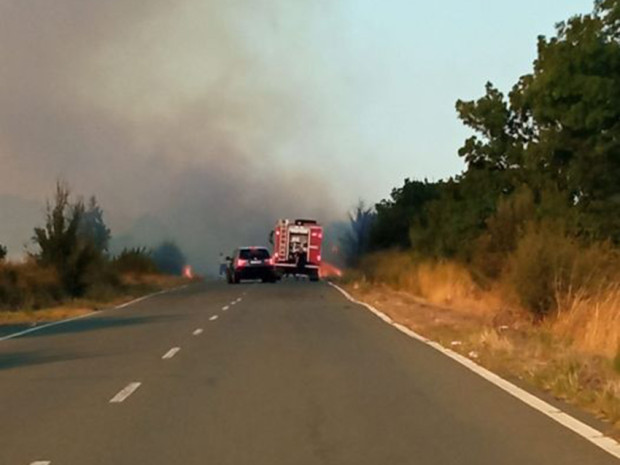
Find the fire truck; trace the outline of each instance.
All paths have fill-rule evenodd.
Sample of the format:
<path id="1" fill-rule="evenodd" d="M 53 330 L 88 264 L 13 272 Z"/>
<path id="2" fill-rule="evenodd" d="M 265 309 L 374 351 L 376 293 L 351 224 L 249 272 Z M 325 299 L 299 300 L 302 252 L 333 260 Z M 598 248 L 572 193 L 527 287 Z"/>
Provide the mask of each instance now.
<path id="1" fill-rule="evenodd" d="M 315 220 L 301 219 L 292 220 L 280 219 L 276 224 L 271 236 L 271 242 L 274 248 L 273 257 L 276 271 L 280 276 L 284 275 L 299 274 L 308 276 L 311 281 L 318 281 L 321 262 L 321 247 L 323 236 L 323 228 Z"/>

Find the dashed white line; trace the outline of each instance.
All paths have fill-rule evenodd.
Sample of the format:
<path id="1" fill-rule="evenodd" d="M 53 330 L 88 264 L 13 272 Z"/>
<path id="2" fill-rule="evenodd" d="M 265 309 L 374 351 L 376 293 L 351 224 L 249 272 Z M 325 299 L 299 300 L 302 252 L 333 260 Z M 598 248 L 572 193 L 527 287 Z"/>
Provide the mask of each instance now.
<path id="1" fill-rule="evenodd" d="M 227 311 L 230 307 L 228 305 L 223 307 L 222 308 L 223 311 Z"/>
<path id="2" fill-rule="evenodd" d="M 237 301 L 235 302 L 240 303 L 242 300 L 242 298 L 239 298 L 235 300 Z"/>
<path id="3" fill-rule="evenodd" d="M 209 319 L 210 321 L 214 321 L 219 318 L 218 317 L 217 315 L 216 315 L 211 316 Z"/>
<path id="4" fill-rule="evenodd" d="M 36 461 L 34 462 L 33 462 L 29 465 L 50 465 L 51 463 L 51 461 Z"/>
<path id="5" fill-rule="evenodd" d="M 235 301 L 233 301 L 229 304 L 232 306 L 236 305 L 237 302 Z"/>
<path id="6" fill-rule="evenodd" d="M 171 359 L 173 357 L 180 351 L 180 347 L 174 347 L 172 348 L 162 356 L 162 359 L 167 360 L 167 359 Z"/>
<path id="7" fill-rule="evenodd" d="M 192 334 L 195 336 L 197 336 L 203 333 L 203 329 L 199 328 L 195 330 Z"/>
<path id="8" fill-rule="evenodd" d="M 113 397 L 109 402 L 112 403 L 121 403 L 124 401 L 132 394 L 142 385 L 139 381 L 130 383 Z"/>

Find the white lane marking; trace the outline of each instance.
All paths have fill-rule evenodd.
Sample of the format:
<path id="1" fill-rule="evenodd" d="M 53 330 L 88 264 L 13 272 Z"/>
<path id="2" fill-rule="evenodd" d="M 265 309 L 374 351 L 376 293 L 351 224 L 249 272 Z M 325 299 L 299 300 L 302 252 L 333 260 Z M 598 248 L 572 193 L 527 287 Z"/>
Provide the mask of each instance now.
<path id="1" fill-rule="evenodd" d="M 146 295 L 132 300 L 114 307 L 116 309 L 121 309 L 138 303 L 148 299 L 155 296 L 163 294 L 170 291 L 164 290 Z M 181 288 L 176 288 L 179 289 Z"/>
<path id="2" fill-rule="evenodd" d="M 237 301 L 234 301 L 230 302 L 230 305 L 232 306 L 236 305 Z"/>
<path id="3" fill-rule="evenodd" d="M 349 293 L 332 282 L 327 283 L 336 289 L 350 301 L 364 307 L 383 320 L 407 335 L 431 347 L 454 360 L 501 389 L 570 430 L 587 440 L 616 458 L 620 458 L 620 443 L 611 438 L 606 436 L 601 432 L 580 421 L 539 398 L 513 384 L 474 362 L 468 358 L 424 337 L 409 328 L 395 322 L 389 317 L 371 305 L 353 298 Z"/>
<path id="4" fill-rule="evenodd" d="M 180 347 L 174 347 L 172 348 L 162 356 L 162 359 L 165 360 L 173 358 L 180 350 Z"/>
<path id="5" fill-rule="evenodd" d="M 96 311 L 57 321 L 37 326 L 1 337 L 0 338 L 0 342 L 6 340 L 16 338 L 33 332 L 78 320 L 96 315 L 100 315 L 109 310 L 121 309 L 145 300 L 155 296 L 185 288 L 183 286 L 175 288 L 156 292 L 125 303 L 118 306 L 107 309 Z"/>
<path id="6" fill-rule="evenodd" d="M 217 315 L 216 315 L 211 316 L 209 319 L 210 321 L 214 321 L 219 318 L 218 317 Z"/>
<path id="7" fill-rule="evenodd" d="M 199 328 L 195 330 L 192 334 L 195 336 L 197 336 L 203 333 L 203 329 Z"/>
<path id="8" fill-rule="evenodd" d="M 6 340 L 19 337 L 30 333 L 62 324 L 81 319 L 93 316 L 99 312 L 91 312 L 55 322 L 45 324 L 38 326 L 33 327 L 16 333 L 13 333 L 3 337 L 0 337 L 0 341 Z"/>
<path id="9" fill-rule="evenodd" d="M 241 297 L 235 300 L 237 301 L 235 302 L 239 303 L 243 300 L 242 299 Z"/>
<path id="10" fill-rule="evenodd" d="M 223 311 L 227 311 L 230 307 L 228 305 L 223 307 L 222 308 Z"/>
<path id="11" fill-rule="evenodd" d="M 109 402 L 112 403 L 121 403 L 124 401 L 132 394 L 142 385 L 139 381 L 130 383 L 124 388 L 115 395 Z"/>
<path id="12" fill-rule="evenodd" d="M 51 461 L 35 461 L 30 464 L 31 465 L 50 465 L 51 463 Z"/>

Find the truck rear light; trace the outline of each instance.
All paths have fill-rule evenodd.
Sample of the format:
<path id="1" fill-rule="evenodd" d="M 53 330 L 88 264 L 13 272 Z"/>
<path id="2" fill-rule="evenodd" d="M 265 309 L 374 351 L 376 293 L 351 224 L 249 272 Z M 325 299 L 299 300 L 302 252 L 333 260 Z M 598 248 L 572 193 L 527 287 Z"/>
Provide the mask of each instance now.
<path id="1" fill-rule="evenodd" d="M 317 258 L 317 259 L 320 263 L 321 259 L 321 255 L 318 255 Z"/>
<path id="2" fill-rule="evenodd" d="M 248 260 L 241 259 L 237 259 L 236 266 L 236 267 L 241 268 L 246 266 L 248 262 L 246 261 Z"/>

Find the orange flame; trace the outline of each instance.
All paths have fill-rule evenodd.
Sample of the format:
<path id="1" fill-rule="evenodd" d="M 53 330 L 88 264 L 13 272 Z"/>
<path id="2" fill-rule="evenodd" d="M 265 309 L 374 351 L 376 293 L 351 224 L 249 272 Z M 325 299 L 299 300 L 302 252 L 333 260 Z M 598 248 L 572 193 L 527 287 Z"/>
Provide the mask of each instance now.
<path id="1" fill-rule="evenodd" d="M 194 277 L 193 271 L 191 266 L 190 265 L 186 265 L 183 270 L 183 277 L 190 279 L 193 279 Z"/>
<path id="2" fill-rule="evenodd" d="M 344 273 L 337 267 L 327 262 L 323 261 L 321 264 L 320 269 L 320 276 L 323 277 L 334 277 L 332 276 L 341 277 Z"/>

